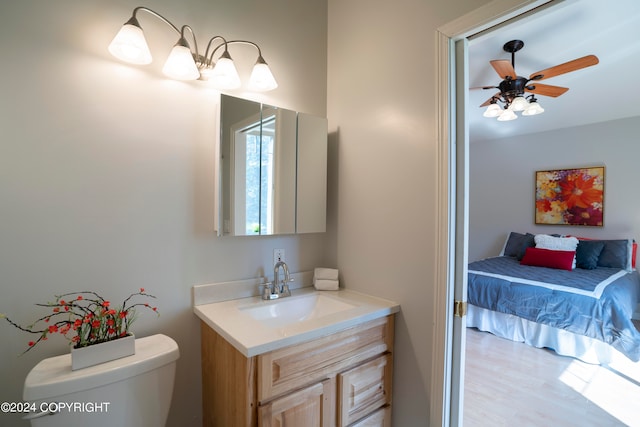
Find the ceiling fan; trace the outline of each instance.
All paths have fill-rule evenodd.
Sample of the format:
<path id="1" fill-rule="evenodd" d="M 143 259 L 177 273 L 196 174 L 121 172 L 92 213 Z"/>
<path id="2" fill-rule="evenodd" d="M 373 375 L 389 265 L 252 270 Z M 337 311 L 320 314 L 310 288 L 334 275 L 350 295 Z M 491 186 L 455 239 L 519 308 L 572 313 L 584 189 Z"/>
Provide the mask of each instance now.
<path id="1" fill-rule="evenodd" d="M 538 81 L 574 71 L 598 64 L 599 60 L 595 55 L 589 55 L 542 70 L 532 73 L 528 78 L 517 75 L 515 71 L 515 53 L 524 48 L 524 42 L 520 40 L 512 40 L 503 45 L 503 50 L 511 54 L 511 60 L 491 60 L 490 63 L 502 80 L 498 86 L 483 86 L 470 89 L 499 89 L 499 91 L 479 106 L 482 107 L 489 106 L 483 115 L 487 117 L 498 117 L 498 120 L 513 120 L 517 117 L 513 111 L 523 111 L 522 115 L 535 115 L 544 111 L 537 102 L 535 95 L 558 97 L 566 92 L 569 88 L 538 83 Z M 500 108 L 499 103 L 504 104 L 504 109 Z M 532 93 L 525 98 L 525 92 Z"/>

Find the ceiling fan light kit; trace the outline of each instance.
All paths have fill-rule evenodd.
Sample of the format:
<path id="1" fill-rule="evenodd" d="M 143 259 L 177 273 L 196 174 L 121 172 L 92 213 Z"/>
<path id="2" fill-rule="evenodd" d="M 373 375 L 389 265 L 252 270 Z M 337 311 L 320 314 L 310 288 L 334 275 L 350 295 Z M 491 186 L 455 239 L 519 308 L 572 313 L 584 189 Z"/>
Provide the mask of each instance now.
<path id="1" fill-rule="evenodd" d="M 510 121 L 519 118 L 514 112 L 520 112 L 524 116 L 531 116 L 540 114 L 545 111 L 538 102 L 535 95 L 557 97 L 567 92 L 568 88 L 538 83 L 538 81 L 598 64 L 599 60 L 595 55 L 589 55 L 533 73 L 527 78 L 517 75 L 515 71 L 515 53 L 524 47 L 524 42 L 520 40 L 513 40 L 508 42 L 503 46 L 503 50 L 511 54 L 511 60 L 491 60 L 490 64 L 502 79 L 498 86 L 485 86 L 481 89 L 498 89 L 500 90 L 479 107 L 488 107 L 483 113 L 483 117 L 496 118 L 500 121 Z M 532 93 L 525 96 L 525 92 Z M 502 108 L 499 104 L 503 104 Z"/>

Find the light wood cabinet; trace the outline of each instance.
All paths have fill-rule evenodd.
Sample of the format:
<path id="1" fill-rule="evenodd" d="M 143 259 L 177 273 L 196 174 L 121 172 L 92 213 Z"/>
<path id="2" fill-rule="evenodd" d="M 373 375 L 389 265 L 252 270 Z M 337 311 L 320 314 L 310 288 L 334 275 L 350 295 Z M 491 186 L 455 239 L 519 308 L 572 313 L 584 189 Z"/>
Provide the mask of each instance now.
<path id="1" fill-rule="evenodd" d="M 287 425 L 298 425 L 323 427 L 372 426 L 386 427 L 390 426 L 393 340 L 393 314 L 329 335 L 248 358 L 243 355 L 205 323 L 201 323 L 202 345 L 203 426 L 220 426 L 279 427 Z"/>
<path id="2" fill-rule="evenodd" d="M 335 381 L 328 379 L 322 382 L 275 399 L 258 407 L 259 426 L 267 427 L 300 426 L 311 427 L 333 427 L 335 419 L 335 407 L 334 403 L 335 389 Z"/>
<path id="3" fill-rule="evenodd" d="M 338 402 L 338 418 L 341 426 L 347 426 L 378 409 L 390 403 L 391 393 L 391 371 L 392 363 L 390 354 L 385 354 L 375 359 L 362 364 L 338 375 L 338 386 L 340 398 Z"/>

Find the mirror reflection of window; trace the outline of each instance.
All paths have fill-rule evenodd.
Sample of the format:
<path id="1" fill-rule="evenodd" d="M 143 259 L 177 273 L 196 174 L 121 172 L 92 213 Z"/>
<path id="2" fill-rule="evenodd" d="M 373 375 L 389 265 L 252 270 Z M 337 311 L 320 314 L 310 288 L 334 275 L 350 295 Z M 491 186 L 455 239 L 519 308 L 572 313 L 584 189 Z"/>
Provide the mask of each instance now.
<path id="1" fill-rule="evenodd" d="M 233 154 L 234 162 L 234 221 L 236 234 L 247 235 L 273 234 L 274 202 L 274 170 L 275 115 L 238 128 L 234 131 L 234 150 Z"/>
<path id="2" fill-rule="evenodd" d="M 222 94 L 219 115 L 220 142 L 217 147 L 218 159 L 216 210 L 216 231 L 221 235 L 246 236 L 321 232 L 325 231 L 327 132 L 326 120 L 294 111 Z M 322 126 L 309 125 L 311 117 L 314 124 L 317 119 Z M 315 225 L 317 219 L 321 224 Z"/>
<path id="3" fill-rule="evenodd" d="M 274 174 L 275 162 L 274 154 L 276 137 L 275 122 L 275 114 L 268 117 L 263 117 L 262 124 L 261 147 L 261 153 L 260 174 L 261 178 L 260 195 L 260 234 L 273 234 L 274 214 Z"/>

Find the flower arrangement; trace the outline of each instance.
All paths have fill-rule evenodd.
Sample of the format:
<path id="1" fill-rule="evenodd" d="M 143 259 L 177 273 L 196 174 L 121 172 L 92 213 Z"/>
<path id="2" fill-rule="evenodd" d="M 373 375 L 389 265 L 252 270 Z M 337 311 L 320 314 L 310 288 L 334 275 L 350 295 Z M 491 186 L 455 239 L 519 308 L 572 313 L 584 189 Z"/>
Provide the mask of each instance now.
<path id="1" fill-rule="evenodd" d="M 52 308 L 52 312 L 36 320 L 33 324 L 23 327 L 0 313 L 0 318 L 4 318 L 11 324 L 19 329 L 40 336 L 34 341 L 29 341 L 28 347 L 23 354 L 35 347 L 40 342 L 48 339 L 48 335 L 54 333 L 61 333 L 76 349 L 117 339 L 129 335 L 129 329 L 136 318 L 136 307 L 148 308 L 159 316 L 158 308 L 147 303 L 133 302 L 134 297 L 140 296 L 152 298 L 157 298 L 145 292 L 145 288 L 140 288 L 139 292 L 133 293 L 123 301 L 121 306 L 113 308 L 110 302 L 95 292 L 89 291 L 73 292 L 55 296 L 55 302 L 40 303 L 35 305 Z"/>

